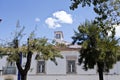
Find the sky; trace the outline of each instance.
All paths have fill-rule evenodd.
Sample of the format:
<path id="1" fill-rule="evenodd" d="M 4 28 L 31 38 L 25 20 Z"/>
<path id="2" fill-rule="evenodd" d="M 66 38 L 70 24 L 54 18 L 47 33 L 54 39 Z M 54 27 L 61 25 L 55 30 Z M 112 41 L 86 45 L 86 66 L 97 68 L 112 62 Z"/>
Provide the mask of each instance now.
<path id="1" fill-rule="evenodd" d="M 0 0 L 0 17 L 2 20 L 0 23 L 0 40 L 7 40 L 9 41 L 14 34 L 14 32 L 16 29 L 16 25 L 19 20 L 19 23 L 22 28 L 24 25 L 25 29 L 24 31 L 25 35 L 24 37 L 25 37 L 29 36 L 30 33 L 35 30 L 36 37 L 45 37 L 49 39 L 53 39 L 54 37 L 54 31 L 62 31 L 64 35 L 64 40 L 69 42 L 73 42 L 72 41 L 71 37 L 74 35 L 74 30 L 77 30 L 78 26 L 86 20 L 93 20 L 96 15 L 92 9 L 91 7 L 80 8 L 82 7 L 80 5 L 79 8 L 75 10 L 74 11 L 69 9 L 69 8 L 71 4 L 71 0 Z M 26 38 L 22 38 L 24 39 Z"/>

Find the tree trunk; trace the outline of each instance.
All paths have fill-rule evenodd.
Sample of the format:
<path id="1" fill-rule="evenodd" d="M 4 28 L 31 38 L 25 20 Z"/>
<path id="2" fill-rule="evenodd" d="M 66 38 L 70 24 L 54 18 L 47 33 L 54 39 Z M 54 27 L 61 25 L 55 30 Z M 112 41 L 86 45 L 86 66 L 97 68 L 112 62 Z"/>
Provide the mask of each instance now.
<path id="1" fill-rule="evenodd" d="M 32 52 L 30 51 L 29 50 L 27 57 L 26 66 L 25 64 L 25 69 L 23 69 L 20 63 L 20 59 L 19 57 L 17 61 L 16 64 L 21 76 L 21 80 L 27 80 L 27 74 L 30 68 L 32 56 Z M 18 55 L 19 55 L 19 54 L 18 53 Z"/>
<path id="2" fill-rule="evenodd" d="M 20 72 L 21 80 L 27 80 L 27 74 L 30 68 L 31 64 L 32 54 L 34 54 L 30 51 L 29 46 L 29 37 L 28 39 L 28 50 L 27 59 L 25 67 L 25 69 L 22 68 L 21 61 L 20 57 L 21 57 L 19 52 L 17 52 L 19 58 L 16 60 L 16 64 L 19 72 Z M 15 45 L 14 48 L 18 48 L 18 42 L 17 38 L 14 42 Z"/>
<path id="3" fill-rule="evenodd" d="M 102 62 L 97 62 L 98 70 L 99 76 L 99 80 L 104 80 L 103 75 L 104 63 Z"/>
<path id="4" fill-rule="evenodd" d="M 27 74 L 22 74 L 21 76 L 21 80 L 27 80 Z"/>

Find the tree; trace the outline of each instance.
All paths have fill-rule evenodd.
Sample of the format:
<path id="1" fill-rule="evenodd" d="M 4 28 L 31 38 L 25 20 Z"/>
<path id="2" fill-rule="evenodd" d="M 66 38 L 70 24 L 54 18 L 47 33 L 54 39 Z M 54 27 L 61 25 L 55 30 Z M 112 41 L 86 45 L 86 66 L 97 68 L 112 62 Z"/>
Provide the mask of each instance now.
<path id="1" fill-rule="evenodd" d="M 95 23 L 97 23 L 102 29 L 103 27 L 103 31 L 107 32 L 105 33 L 108 34 L 107 31 L 111 29 L 112 27 L 113 29 L 113 25 L 119 25 L 120 23 L 120 7 L 119 3 L 120 5 L 120 0 L 71 0 L 72 2 L 71 6 L 70 7 L 71 10 L 73 10 L 77 8 L 78 8 L 79 5 L 82 5 L 82 7 L 88 6 L 92 6 L 94 11 L 98 16 L 95 17 L 94 22 Z"/>
<path id="2" fill-rule="evenodd" d="M 55 63 L 57 66 L 56 57 L 62 58 L 62 57 L 59 53 L 59 51 L 55 49 L 55 46 L 50 43 L 48 43 L 46 38 L 35 38 L 34 34 L 34 30 L 31 34 L 27 39 L 27 43 L 20 46 L 19 43 L 20 45 L 20 40 L 23 35 L 22 32 L 23 34 L 24 26 L 22 29 L 18 29 L 18 30 L 19 31 L 15 32 L 15 36 L 11 42 L 5 46 L 5 45 L 1 47 L 0 48 L 0 52 L 6 55 L 8 55 L 8 61 L 15 61 L 16 63 L 16 67 L 17 65 L 18 71 L 19 71 L 21 76 L 21 80 L 27 80 L 27 74 L 30 68 L 32 56 L 35 53 L 33 52 L 37 52 L 36 59 L 42 59 L 47 60 L 49 59 L 55 62 Z M 21 53 L 27 55 L 27 57 L 25 58 L 27 58 L 25 66 L 25 68 L 22 68 L 20 61 L 20 55 Z M 18 28 L 19 28 L 18 24 L 17 27 Z"/>
<path id="3" fill-rule="evenodd" d="M 103 80 L 103 72 L 109 72 L 110 68 L 111 70 L 113 66 L 117 61 L 118 60 L 120 60 L 119 57 L 120 59 L 119 44 L 118 46 L 119 39 L 116 39 L 112 34 L 108 36 L 106 36 L 104 32 L 103 33 L 101 26 L 100 28 L 97 24 L 93 24 L 93 22 L 86 21 L 83 25 L 82 23 L 78 28 L 79 33 L 75 31 L 75 35 L 71 38 L 73 39 L 73 44 L 77 43 L 83 47 L 80 49 L 80 53 L 79 62 L 80 64 L 84 64 L 83 69 L 87 70 L 89 69 L 93 69 L 97 64 L 99 76 L 99 80 Z"/>

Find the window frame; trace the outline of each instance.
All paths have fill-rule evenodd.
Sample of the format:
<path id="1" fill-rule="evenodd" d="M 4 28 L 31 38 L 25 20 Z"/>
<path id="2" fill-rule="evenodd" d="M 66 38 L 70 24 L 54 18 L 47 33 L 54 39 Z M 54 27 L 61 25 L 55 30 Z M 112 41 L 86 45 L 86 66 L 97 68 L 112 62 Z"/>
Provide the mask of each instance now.
<path id="1" fill-rule="evenodd" d="M 67 74 L 75 74 L 76 72 L 76 60 L 67 60 Z"/>
<path id="2" fill-rule="evenodd" d="M 57 38 L 55 39 L 61 39 L 61 34 L 57 33 L 55 37 Z"/>
<path id="3" fill-rule="evenodd" d="M 68 55 L 70 56 L 66 56 L 66 73 L 69 74 L 76 74 L 77 72 L 77 63 L 76 63 L 78 58 L 77 57 L 76 55 Z M 73 63 L 75 69 L 73 70 L 75 71 L 70 72 L 72 71 L 68 71 L 71 69 L 68 69 L 68 65 L 69 63 L 68 62 L 70 61 L 74 61 L 74 65 Z"/>
<path id="4" fill-rule="evenodd" d="M 45 74 L 46 73 L 46 62 L 44 60 L 39 60 L 37 61 L 37 69 L 36 69 L 36 72 L 37 74 Z M 42 67 L 42 69 L 45 69 L 41 71 L 41 69 L 38 69 Z M 42 64 L 40 64 L 42 62 Z M 44 64 L 44 65 L 43 65 Z M 44 67 L 44 68 L 43 68 Z"/>

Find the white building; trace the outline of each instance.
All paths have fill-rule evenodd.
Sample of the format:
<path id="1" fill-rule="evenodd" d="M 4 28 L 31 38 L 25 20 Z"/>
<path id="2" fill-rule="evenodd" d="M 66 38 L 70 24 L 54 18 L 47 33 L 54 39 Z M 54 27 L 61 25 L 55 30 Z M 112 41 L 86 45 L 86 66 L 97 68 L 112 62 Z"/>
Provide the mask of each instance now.
<path id="1" fill-rule="evenodd" d="M 92 70 L 85 71 L 82 69 L 82 65 L 78 65 L 79 50 L 80 46 L 76 46 L 75 44 L 75 46 L 68 44 L 67 43 L 67 47 L 65 47 L 57 48 L 62 52 L 60 52 L 63 56 L 64 57 L 63 59 L 57 58 L 57 61 L 58 65 L 56 65 L 52 62 L 50 60 L 46 61 L 42 60 L 35 60 L 35 53 L 32 58 L 32 62 L 30 70 L 29 70 L 27 79 L 30 80 L 98 80 L 98 75 L 96 67 L 95 69 L 90 69 Z M 18 71 L 17 70 L 15 63 L 8 63 L 6 59 L 8 57 L 2 57 L 4 58 L 0 59 L 0 64 L 1 62 L 0 69 L 0 80 L 17 80 Z M 120 78 L 120 62 L 118 62 L 110 72 L 106 75 L 104 75 L 104 79 L 107 80 L 119 80 Z M 63 38 L 63 33 L 61 32 L 55 32 L 55 39 L 58 43 L 60 40 L 60 43 L 65 43 L 65 42 Z M 22 63 L 23 68 L 25 63 L 26 58 L 24 57 L 23 56 Z M 56 35 L 60 34 L 59 35 L 59 36 Z"/>

